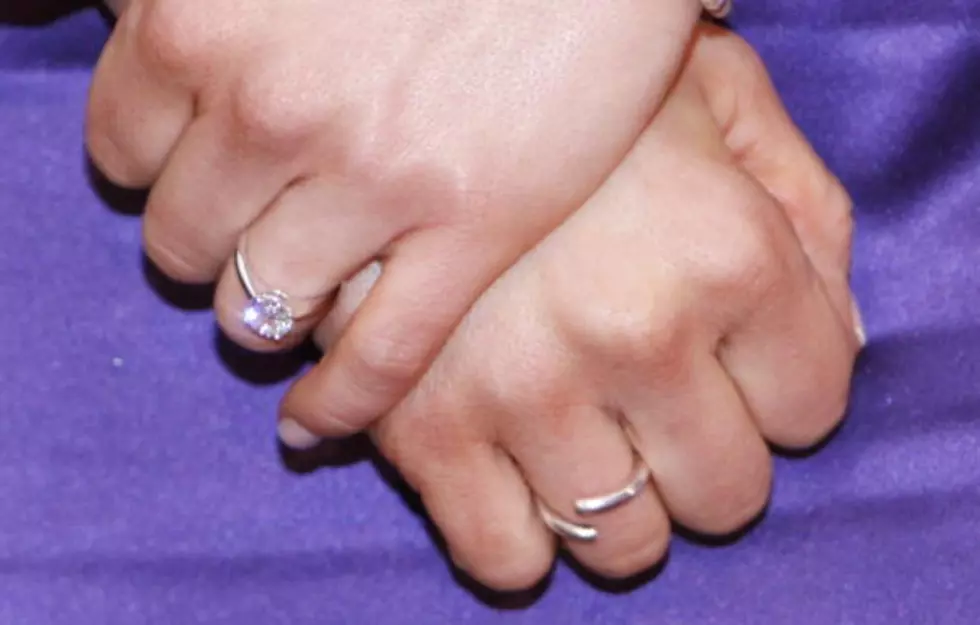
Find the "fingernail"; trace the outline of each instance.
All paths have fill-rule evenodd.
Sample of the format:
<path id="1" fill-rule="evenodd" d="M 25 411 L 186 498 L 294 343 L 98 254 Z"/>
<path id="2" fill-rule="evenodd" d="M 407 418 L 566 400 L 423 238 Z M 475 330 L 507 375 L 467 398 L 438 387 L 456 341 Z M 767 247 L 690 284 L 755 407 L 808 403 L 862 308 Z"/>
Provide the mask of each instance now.
<path id="1" fill-rule="evenodd" d="M 854 325 L 854 331 L 861 348 L 865 347 L 867 343 L 867 337 L 861 313 L 856 300 L 852 297 L 852 318 Z"/>
<path id="2" fill-rule="evenodd" d="M 282 444 L 289 448 L 302 451 L 310 449 L 318 445 L 322 439 L 309 431 L 297 422 L 289 418 L 283 418 L 278 422 L 277 429 L 277 435 Z"/>

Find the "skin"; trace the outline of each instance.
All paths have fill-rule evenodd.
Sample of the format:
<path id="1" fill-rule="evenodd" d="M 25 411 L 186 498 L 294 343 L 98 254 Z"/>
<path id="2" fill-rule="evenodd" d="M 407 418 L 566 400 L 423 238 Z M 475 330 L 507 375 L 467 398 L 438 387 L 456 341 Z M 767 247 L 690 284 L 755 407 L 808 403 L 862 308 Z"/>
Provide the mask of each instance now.
<path id="1" fill-rule="evenodd" d="M 317 325 L 339 285 L 374 259 L 385 261 L 384 277 L 317 369 L 324 412 L 317 425 L 322 435 L 342 435 L 360 430 L 398 403 L 415 384 L 466 311 L 506 268 L 585 202 L 629 150 L 663 98 L 679 66 L 701 8 L 697 0 L 537 0 L 440 0 L 436 2 L 308 0 L 134 0 L 115 3 L 121 16 L 95 72 L 86 138 L 94 162 L 112 181 L 125 186 L 153 186 L 145 214 L 145 251 L 170 277 L 187 282 L 218 282 L 216 308 L 219 322 L 233 340 L 258 351 L 288 347 Z M 304 319 L 290 343 L 272 345 L 250 334 L 239 318 L 247 301 L 229 261 L 236 246 L 244 247 L 260 290 L 275 288 L 289 293 Z"/>
<path id="2" fill-rule="evenodd" d="M 169 275 L 189 281 L 218 280 L 218 318 L 233 338 L 256 349 L 270 349 L 243 332 L 238 316 L 245 299 L 226 261 L 236 245 L 247 245 L 249 261 L 262 281 L 306 299 L 311 315 L 304 323 L 329 353 L 283 400 L 280 436 L 295 447 L 353 431 L 388 413 L 371 431 L 379 447 L 420 493 L 459 565 L 492 588 L 529 587 L 550 569 L 557 544 L 536 513 L 534 496 L 572 520 L 571 500 L 618 489 L 629 477 L 634 450 L 653 471 L 654 483 L 628 505 L 595 518 L 600 541 L 564 545 L 586 566 L 608 577 L 631 575 L 659 561 L 668 546 L 671 518 L 700 532 L 728 533 L 757 515 L 768 495 L 772 470 L 766 442 L 802 448 L 821 439 L 842 418 L 858 338 L 848 281 L 850 200 L 789 121 L 756 58 L 735 36 L 703 31 L 668 101 L 649 126 L 694 24 L 693 4 L 636 2 L 538 4 L 539 11 L 518 11 L 503 2 L 449 3 L 423 13 L 400 1 L 343 8 L 328 0 L 279 2 L 144 0 L 127 7 L 100 64 L 93 90 L 87 138 L 95 160 L 115 182 L 153 186 L 146 219 L 147 252 Z M 357 270 L 376 257 L 384 262 L 384 272 Z"/>
<path id="3" fill-rule="evenodd" d="M 587 520 L 600 529 L 598 541 L 563 545 L 586 567 L 611 578 L 631 575 L 658 563 L 668 548 L 671 520 L 703 533 L 725 534 L 743 527 L 763 509 L 770 491 L 772 468 L 767 442 L 796 449 L 815 444 L 838 424 L 845 410 L 852 367 L 862 340 L 848 285 L 851 227 L 851 201 L 787 117 L 755 54 L 736 35 L 704 27 L 679 82 L 627 158 L 585 205 L 511 268 L 478 300 L 414 390 L 371 430 L 377 446 L 417 490 L 448 543 L 455 563 L 489 586 L 504 590 L 531 586 L 551 569 L 557 542 L 538 517 L 535 496 L 568 519 L 578 520 L 571 501 L 616 490 L 630 479 L 634 448 L 653 473 L 652 483 L 629 504 Z M 296 383 L 282 405 L 281 438 L 296 447 L 310 446 L 331 416 L 320 369 Z M 345 285 L 332 312 L 314 335 L 325 348 L 333 347 L 379 275 L 375 266 Z"/>

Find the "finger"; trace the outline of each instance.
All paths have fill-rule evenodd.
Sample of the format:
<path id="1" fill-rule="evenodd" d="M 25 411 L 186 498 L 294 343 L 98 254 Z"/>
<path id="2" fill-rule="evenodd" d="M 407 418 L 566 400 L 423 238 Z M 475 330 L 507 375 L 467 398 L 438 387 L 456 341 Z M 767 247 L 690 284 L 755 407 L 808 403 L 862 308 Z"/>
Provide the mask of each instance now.
<path id="1" fill-rule="evenodd" d="M 581 515 L 576 510 L 576 500 L 602 496 L 619 491 L 634 479 L 638 460 L 629 439 L 616 420 L 595 406 L 574 404 L 530 414 L 525 403 L 516 415 L 499 418 L 501 443 L 518 464 L 531 488 L 550 512 L 567 521 L 593 528 L 597 536 L 591 542 L 565 538 L 565 547 L 583 565 L 601 575 L 612 578 L 623 578 L 645 571 L 662 560 L 666 552 L 670 536 L 670 522 L 650 480 L 644 482 L 638 495 L 613 509 L 596 514 Z"/>
<path id="2" fill-rule="evenodd" d="M 758 307 L 750 317 L 734 329 L 718 350 L 719 359 L 738 386 L 762 434 L 771 442 L 788 448 L 804 448 L 820 442 L 839 422 L 846 408 L 854 361 L 858 346 L 856 334 L 840 322 L 839 311 L 833 306 L 820 279 L 810 265 L 802 264 L 802 273 L 787 280 L 784 288 L 771 290 L 764 306 Z"/>
<path id="3" fill-rule="evenodd" d="M 104 49 L 96 68 L 90 92 L 86 128 L 86 142 L 90 156 L 98 169 L 114 183 L 133 188 L 147 187 L 158 177 L 174 147 L 194 114 L 193 94 L 183 88 L 162 83 L 147 68 L 143 46 L 136 44 L 138 6 L 123 15 Z"/>
<path id="4" fill-rule="evenodd" d="M 314 331 L 313 340 L 320 349 L 325 352 L 329 351 L 346 328 L 356 311 L 367 297 L 383 273 L 383 267 L 380 261 L 373 261 L 340 286 L 335 299 L 328 314 L 318 325 Z"/>
<path id="5" fill-rule="evenodd" d="M 273 158 L 269 154 L 236 147 L 226 120 L 206 116 L 197 119 L 188 128 L 150 194 L 144 220 L 144 239 L 147 254 L 162 271 L 176 280 L 192 283 L 205 283 L 213 281 L 231 257 L 243 232 L 294 178 L 295 166 L 286 159 Z"/>
<path id="6" fill-rule="evenodd" d="M 829 170 L 790 118 L 772 84 L 763 64 L 753 50 L 737 36 L 712 26 L 705 26 L 708 36 L 701 37 L 692 58 L 693 74 L 700 77 L 709 106 L 725 133 L 725 139 L 740 165 L 778 200 L 791 222 L 804 249 L 824 283 L 841 319 L 850 327 L 860 330 L 860 323 L 848 282 L 853 224 L 851 199 L 839 181 Z"/>
<path id="7" fill-rule="evenodd" d="M 816 443 L 838 423 L 844 412 L 859 332 L 847 279 L 850 239 L 850 213 L 846 197 L 789 121 L 754 54 L 732 35 L 719 34 L 703 38 L 695 51 L 692 72 L 702 77 L 702 92 L 725 133 L 728 146 L 748 173 L 736 197 L 766 230 L 766 236 L 738 253 L 747 260 L 742 269 L 767 305 L 749 308 L 747 321 L 739 321 L 718 349 L 719 359 L 734 380 L 764 437 L 786 447 L 805 447 Z M 800 197 L 807 197 L 807 214 L 800 214 Z M 782 195 L 790 204 L 779 202 Z M 773 381 L 779 371 L 779 384 Z"/>
<path id="8" fill-rule="evenodd" d="M 723 535 L 737 531 L 757 517 L 767 502 L 771 485 L 771 461 L 769 451 L 733 382 L 708 348 L 695 353 L 690 363 L 675 363 L 683 371 L 669 377 L 655 377 L 618 398 L 638 452 L 650 468 L 660 496 L 673 519 L 692 530 L 706 534 Z"/>
<path id="9" fill-rule="evenodd" d="M 486 450 L 473 454 L 456 464 L 420 470 L 422 487 L 420 491 L 423 503 L 449 545 L 454 563 L 483 584 L 501 591 L 522 590 L 532 587 L 547 575 L 554 560 L 556 541 L 537 516 L 537 511 L 529 491 L 513 462 L 501 453 Z M 419 461 L 429 463 L 430 458 Z"/>
<path id="10" fill-rule="evenodd" d="M 502 591 L 522 590 L 532 587 L 547 575 L 554 560 L 556 541 L 537 516 L 537 511 L 528 489 L 511 460 L 493 449 L 474 450 L 454 462 L 447 462 L 434 466 L 431 458 L 417 458 L 419 491 L 423 504 L 446 541 L 454 563 L 484 585 Z"/>
<path id="11" fill-rule="evenodd" d="M 366 298 L 382 273 L 381 262 L 373 261 L 360 271 L 355 276 L 341 284 L 327 314 L 317 324 L 313 331 L 312 339 L 322 352 L 327 352 L 343 332 L 359 306 Z M 312 449 L 322 441 L 322 437 L 312 432 L 294 419 L 281 419 L 278 428 L 278 438 L 287 447 L 298 450 Z"/>
<path id="12" fill-rule="evenodd" d="M 391 461 L 421 496 L 424 505 L 445 539 L 454 563 L 482 583 L 497 590 L 519 590 L 529 588 L 546 576 L 554 560 L 556 542 L 539 517 L 531 493 L 511 459 L 491 444 L 485 423 L 452 402 L 465 394 L 443 393 L 433 394 L 419 393 L 377 424 L 372 435 L 383 455 Z"/>
<path id="13" fill-rule="evenodd" d="M 439 230 L 434 229 L 416 235 L 401 245 L 385 261 L 383 274 L 341 338 L 320 364 L 293 388 L 304 392 L 290 392 L 285 400 L 290 412 L 312 431 L 325 436 L 342 436 L 361 430 L 404 397 L 424 371 L 466 310 L 485 288 L 488 274 L 492 276 L 499 250 L 489 251 L 475 241 L 448 242 Z"/>
<path id="14" fill-rule="evenodd" d="M 546 575 L 552 564 L 556 542 L 539 517 L 532 496 L 519 470 L 505 453 L 486 445 L 483 430 L 462 407 L 435 409 L 421 403 L 425 397 L 438 397 L 444 403 L 451 394 L 441 391 L 431 395 L 417 388 L 418 392 L 373 427 L 372 436 L 385 456 L 391 459 L 421 494 L 427 509 L 446 539 L 455 563 L 479 581 L 497 590 L 515 590 L 530 587 Z M 315 330 L 314 339 L 325 351 L 343 331 L 382 274 L 381 262 L 372 262 L 341 286 L 331 311 Z M 289 418 L 280 421 L 279 438 L 289 446 L 300 449 L 315 445 L 320 439 Z"/>
<path id="15" fill-rule="evenodd" d="M 249 301 L 233 262 L 228 264 L 218 286 L 216 298 L 216 312 L 220 324 L 230 338 L 243 346 L 260 351 L 289 347 L 302 340 L 319 321 L 328 299 L 342 281 L 363 266 L 397 234 L 397 223 L 391 219 L 377 220 L 366 208 L 371 200 L 358 191 L 337 181 L 318 179 L 300 182 L 286 190 L 243 234 L 239 245 L 251 281 L 259 292 L 277 290 L 286 294 L 297 323 L 283 340 L 268 340 L 244 323 L 242 315 Z"/>
<path id="16" fill-rule="evenodd" d="M 770 485 L 768 451 L 735 386 L 713 356 L 725 328 L 743 318 L 763 301 L 769 283 L 781 280 L 785 254 L 797 265 L 806 261 L 784 219 L 773 226 L 760 216 L 756 198 L 768 199 L 733 166 L 697 95 L 681 84 L 624 165 L 582 212 L 563 226 L 558 269 L 546 278 L 547 285 L 561 285 L 562 276 L 570 276 L 572 299 L 555 299 L 556 330 L 584 352 L 584 362 L 595 363 L 590 374 L 600 380 L 607 392 L 603 404 L 620 409 L 638 448 L 654 475 L 654 483 L 672 517 L 694 530 L 724 535 L 752 520 L 765 505 Z M 605 254 L 589 255 L 582 250 L 605 249 Z M 774 371 L 773 380 L 792 372 Z"/>

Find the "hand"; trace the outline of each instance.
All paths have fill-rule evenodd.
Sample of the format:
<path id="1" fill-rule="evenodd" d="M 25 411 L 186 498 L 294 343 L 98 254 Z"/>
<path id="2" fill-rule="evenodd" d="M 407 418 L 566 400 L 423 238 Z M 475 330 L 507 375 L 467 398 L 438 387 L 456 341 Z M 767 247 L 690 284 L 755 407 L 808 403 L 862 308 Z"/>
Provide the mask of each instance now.
<path id="1" fill-rule="evenodd" d="M 763 509 L 770 489 L 771 461 L 766 441 L 792 448 L 811 446 L 825 436 L 843 417 L 854 358 L 860 346 L 848 285 L 851 221 L 849 197 L 791 124 L 755 55 L 736 36 L 705 27 L 683 77 L 629 156 L 587 204 L 512 268 L 482 296 L 413 392 L 372 430 L 380 449 L 416 488 L 447 541 L 455 562 L 487 585 L 505 590 L 529 586 L 547 573 L 554 555 L 554 539 L 537 513 L 536 498 L 564 519 L 595 525 L 596 542 L 565 541 L 568 550 L 587 567 L 613 578 L 633 574 L 657 562 L 667 550 L 671 519 L 701 533 L 724 534 L 742 527 Z M 279 435 L 291 446 L 308 446 L 331 416 L 318 372 L 299 381 L 284 401 Z M 636 453 L 652 473 L 652 483 L 626 505 L 594 517 L 578 517 L 572 500 L 612 492 L 628 482 Z M 376 274 L 365 273 L 344 287 L 334 312 L 316 332 L 320 343 L 331 346 Z"/>
<path id="2" fill-rule="evenodd" d="M 263 287 L 287 292 L 302 316 L 290 338 L 298 341 L 322 316 L 338 284 L 378 257 L 385 261 L 385 275 L 319 368 L 323 433 L 349 434 L 390 409 L 414 384 L 470 305 L 505 269 L 586 200 L 629 149 L 659 103 L 678 66 L 701 7 L 695 0 L 541 0 L 529 3 L 504 0 L 341 2 L 337 0 L 134 0 L 126 6 L 96 71 L 88 123 L 88 144 L 95 162 L 113 181 L 126 186 L 153 185 L 145 216 L 146 253 L 170 276 L 190 283 L 219 279 L 216 307 L 219 321 L 233 339 L 256 350 L 284 347 L 254 337 L 241 321 L 247 300 L 229 260 L 237 247 L 246 247 L 249 269 Z"/>

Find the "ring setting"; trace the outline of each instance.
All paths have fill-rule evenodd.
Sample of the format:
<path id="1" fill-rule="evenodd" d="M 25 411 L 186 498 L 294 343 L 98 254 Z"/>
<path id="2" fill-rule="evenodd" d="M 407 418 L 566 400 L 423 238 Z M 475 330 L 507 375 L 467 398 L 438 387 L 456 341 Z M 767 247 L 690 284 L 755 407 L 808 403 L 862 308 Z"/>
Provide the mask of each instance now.
<path id="1" fill-rule="evenodd" d="M 247 295 L 250 299 L 242 314 L 242 320 L 245 326 L 261 338 L 275 342 L 282 341 L 291 333 L 295 326 L 296 317 L 294 311 L 289 302 L 289 297 L 284 292 L 277 290 L 258 292 L 254 286 L 246 264 L 244 255 L 240 250 L 236 250 L 235 257 L 235 267 L 240 281 Z"/>
<path id="2" fill-rule="evenodd" d="M 288 303 L 288 297 L 280 291 L 270 291 L 253 296 L 242 314 L 242 320 L 249 329 L 261 338 L 277 342 L 282 340 L 290 334 L 295 324 L 294 313 Z"/>

